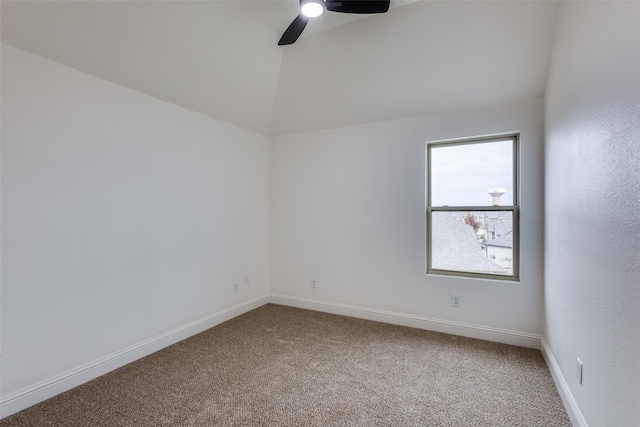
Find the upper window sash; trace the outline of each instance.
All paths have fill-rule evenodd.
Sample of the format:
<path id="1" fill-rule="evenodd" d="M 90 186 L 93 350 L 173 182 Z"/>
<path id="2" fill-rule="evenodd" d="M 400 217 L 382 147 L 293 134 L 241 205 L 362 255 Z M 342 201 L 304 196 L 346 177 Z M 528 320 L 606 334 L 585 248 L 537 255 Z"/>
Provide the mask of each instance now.
<path id="1" fill-rule="evenodd" d="M 434 200 L 432 169 L 432 149 L 462 146 L 468 146 L 485 144 L 493 142 L 509 142 L 511 147 L 511 156 L 512 180 L 509 190 L 511 193 L 510 203 L 503 203 L 500 207 L 513 206 L 519 206 L 519 146 L 518 142 L 519 138 L 519 134 L 499 134 L 475 138 L 435 141 L 427 143 L 427 154 L 426 162 L 427 166 L 426 187 L 427 192 L 426 196 L 426 205 L 433 208 L 440 207 L 456 207 L 463 208 L 492 207 L 491 201 L 488 197 L 485 199 L 488 203 L 436 203 L 443 200 Z M 491 186 L 487 186 L 486 190 Z"/>

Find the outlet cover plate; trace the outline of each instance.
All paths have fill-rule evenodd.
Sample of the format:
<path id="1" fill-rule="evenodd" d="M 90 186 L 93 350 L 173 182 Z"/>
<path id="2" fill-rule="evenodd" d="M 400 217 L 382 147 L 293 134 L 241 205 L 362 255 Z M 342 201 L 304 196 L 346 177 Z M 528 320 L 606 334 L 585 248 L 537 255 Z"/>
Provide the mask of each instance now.
<path id="1" fill-rule="evenodd" d="M 456 307 L 460 307 L 461 298 L 460 295 L 453 295 L 452 293 L 451 298 L 451 306 Z"/>
<path id="2" fill-rule="evenodd" d="M 583 376 L 583 365 L 580 359 L 578 357 L 576 360 L 576 378 L 578 382 L 578 384 L 582 384 Z"/>

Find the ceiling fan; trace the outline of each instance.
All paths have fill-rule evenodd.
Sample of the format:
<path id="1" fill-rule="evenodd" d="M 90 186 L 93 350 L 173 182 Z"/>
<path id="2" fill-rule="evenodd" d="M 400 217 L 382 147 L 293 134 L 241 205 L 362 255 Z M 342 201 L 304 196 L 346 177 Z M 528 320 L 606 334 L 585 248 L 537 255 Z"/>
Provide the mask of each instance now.
<path id="1" fill-rule="evenodd" d="M 326 10 L 334 12 L 360 14 L 375 14 L 388 12 L 389 8 L 390 0 L 345 0 L 341 1 L 333 0 L 300 0 L 300 13 L 289 26 L 285 31 L 277 45 L 286 45 L 293 44 L 299 37 L 310 19 L 319 16 Z"/>

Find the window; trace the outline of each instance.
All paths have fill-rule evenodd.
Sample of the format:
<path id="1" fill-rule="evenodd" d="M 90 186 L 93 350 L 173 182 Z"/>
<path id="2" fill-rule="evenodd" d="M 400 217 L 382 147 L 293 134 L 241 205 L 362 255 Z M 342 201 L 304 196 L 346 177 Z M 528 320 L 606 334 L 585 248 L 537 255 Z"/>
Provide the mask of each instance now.
<path id="1" fill-rule="evenodd" d="M 519 274 L 518 135 L 501 135 L 464 140 L 427 142 L 427 273 L 509 280 L 518 280 Z"/>

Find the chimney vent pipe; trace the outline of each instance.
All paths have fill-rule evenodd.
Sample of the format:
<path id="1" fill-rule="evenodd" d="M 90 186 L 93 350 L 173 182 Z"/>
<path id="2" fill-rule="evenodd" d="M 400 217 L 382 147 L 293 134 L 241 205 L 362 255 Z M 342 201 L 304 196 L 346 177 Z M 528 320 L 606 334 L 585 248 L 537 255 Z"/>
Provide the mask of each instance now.
<path id="1" fill-rule="evenodd" d="M 501 204 L 501 199 L 502 195 L 504 195 L 506 191 L 506 189 L 502 188 L 497 188 L 493 189 L 490 189 L 488 194 L 492 196 L 492 205 L 495 206 L 500 206 Z"/>

